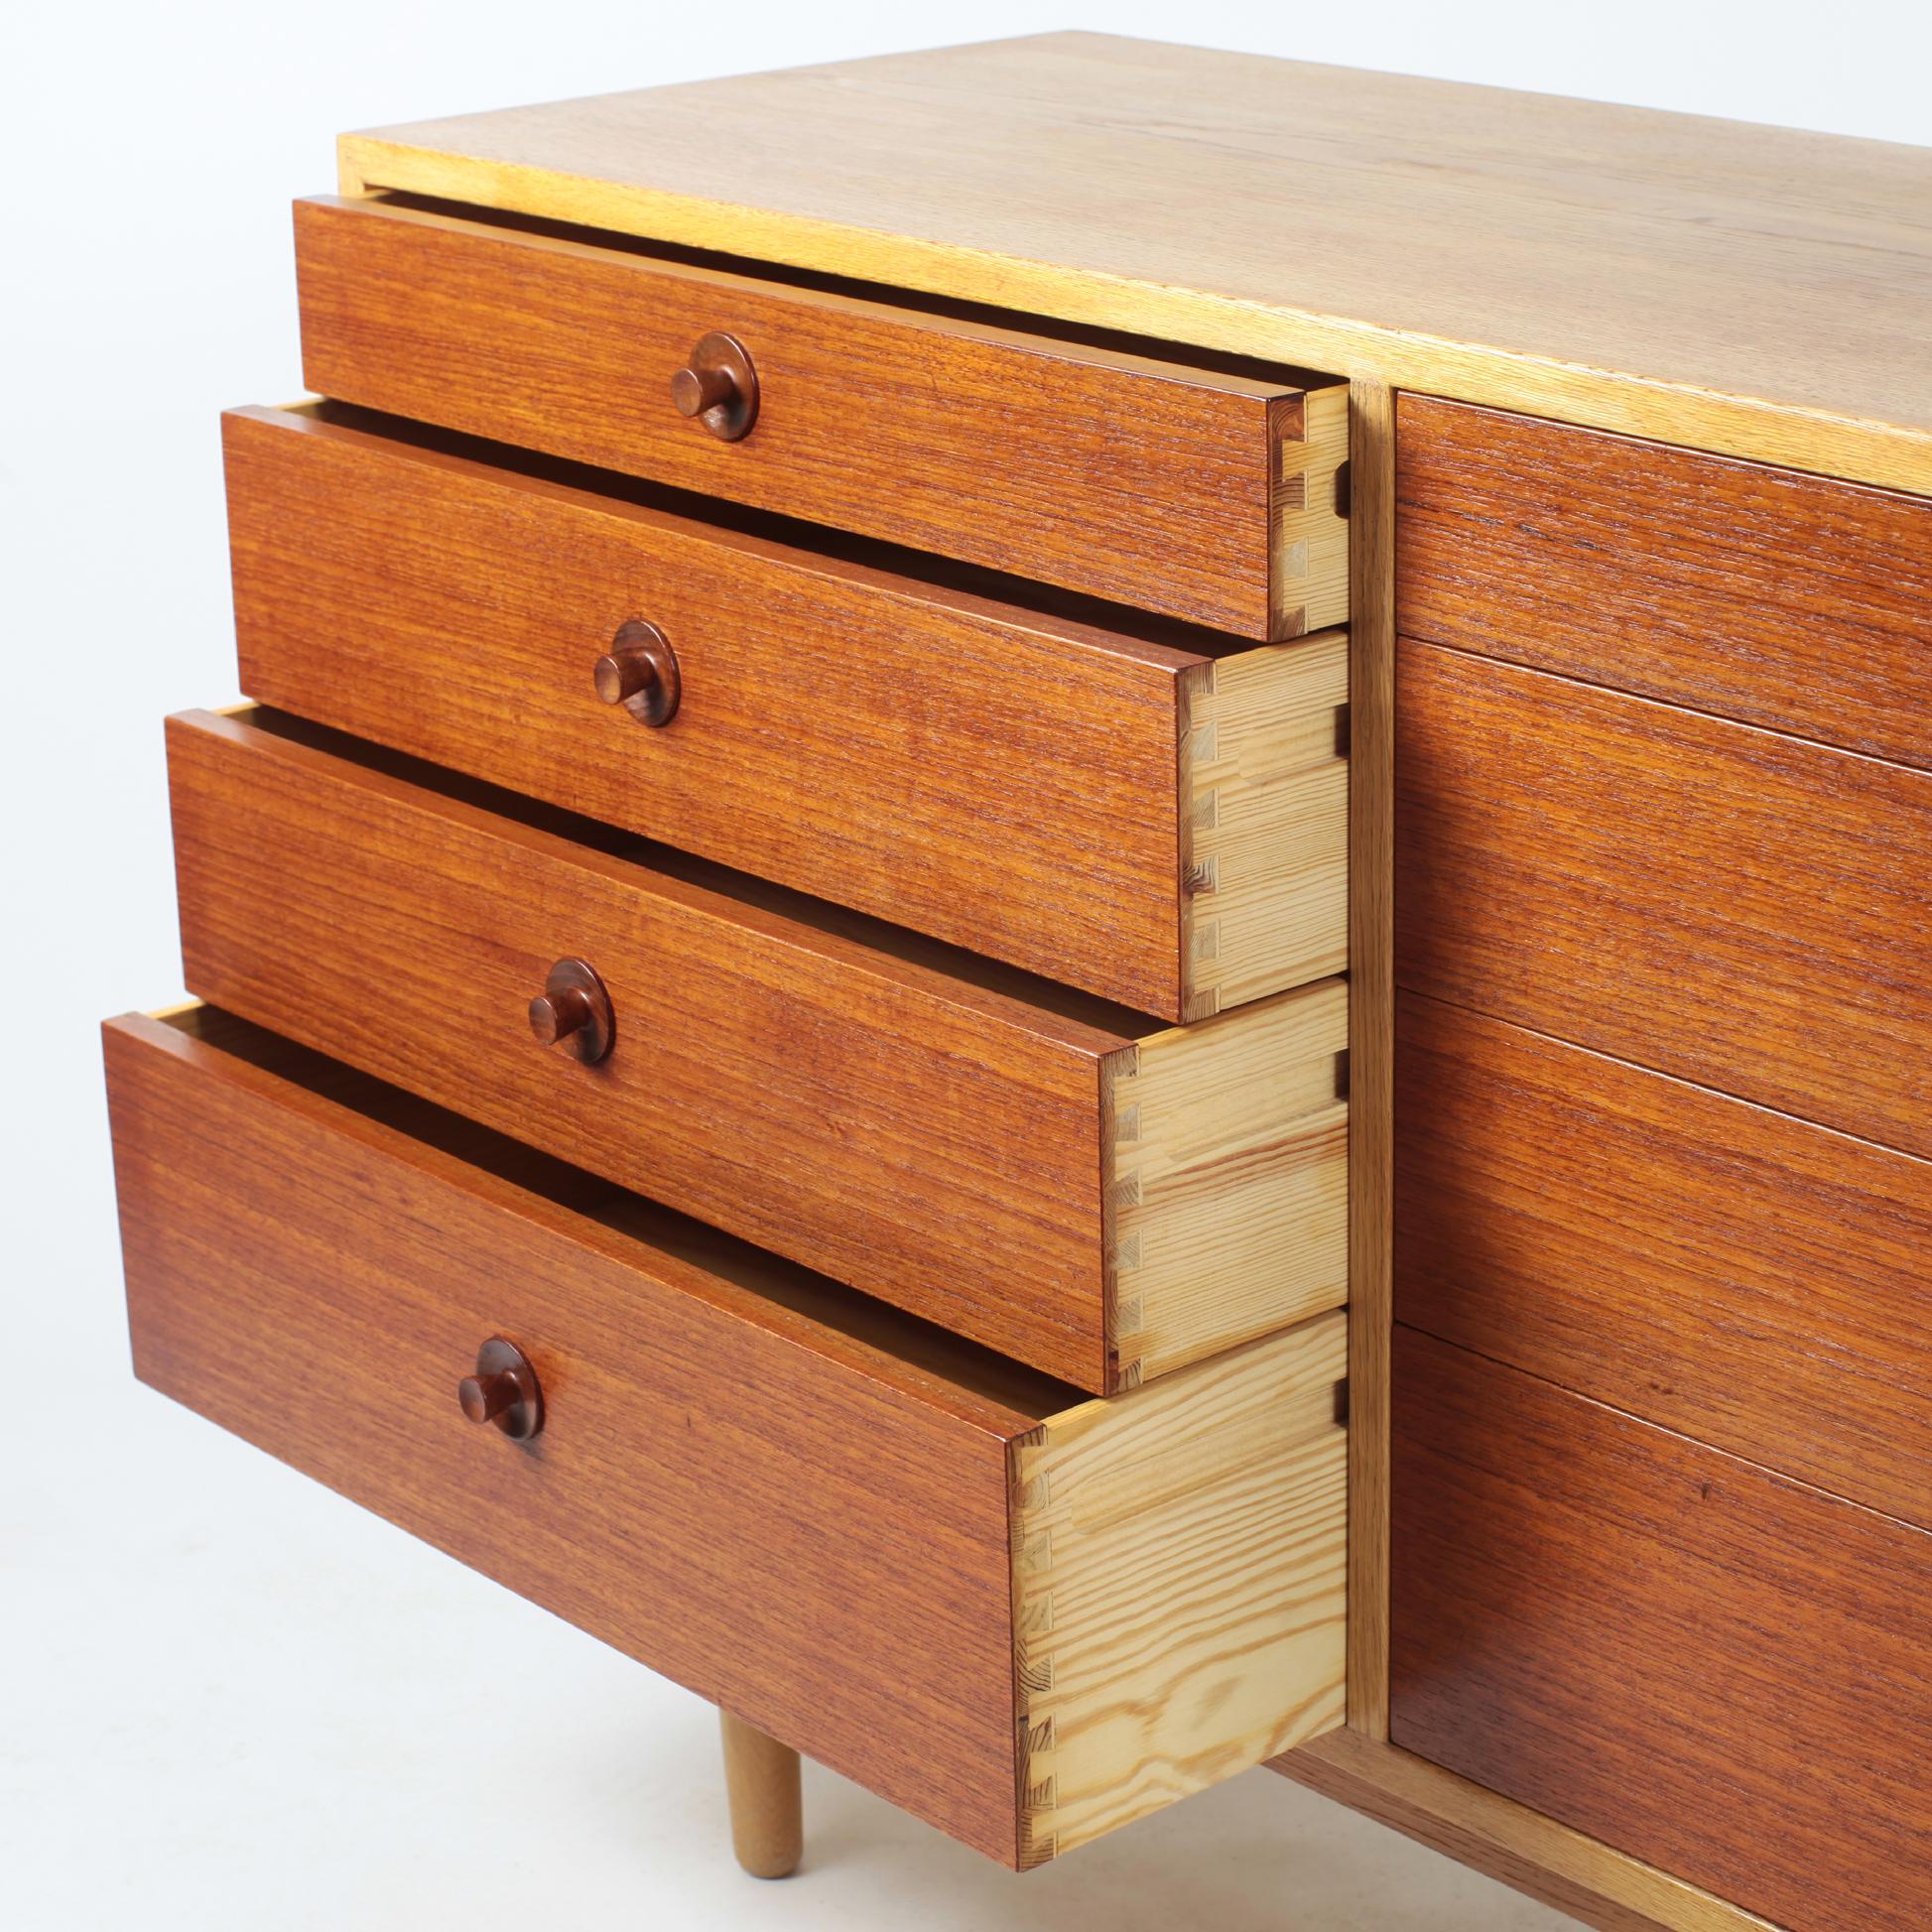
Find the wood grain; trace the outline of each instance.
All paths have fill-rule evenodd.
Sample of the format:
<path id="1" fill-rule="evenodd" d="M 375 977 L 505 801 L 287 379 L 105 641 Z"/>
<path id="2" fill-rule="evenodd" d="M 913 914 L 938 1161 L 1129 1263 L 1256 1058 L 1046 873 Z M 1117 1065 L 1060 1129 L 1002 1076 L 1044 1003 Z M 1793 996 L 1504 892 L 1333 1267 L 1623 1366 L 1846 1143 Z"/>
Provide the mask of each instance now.
<path id="1" fill-rule="evenodd" d="M 334 1083 L 373 1116 L 161 1023 L 128 1017 L 105 1032 L 135 1365 L 140 1377 L 679 1682 L 997 1859 L 1015 1859 L 1014 1739 L 1005 1443 L 1042 1420 L 871 1348 L 729 1279 L 385 1124 L 373 1082 Z M 548 1405 L 547 1427 L 526 1449 L 465 1422 L 453 1391 L 482 1338 L 503 1331 L 537 1362 Z M 335 1400 L 314 1400 L 313 1366 L 326 1362 Z"/>
<path id="2" fill-rule="evenodd" d="M 1932 766 L 1932 501 L 1429 398 L 1403 397 L 1399 425 L 1400 602 L 1404 629 L 1415 636 L 1910 764 Z"/>
<path id="3" fill-rule="evenodd" d="M 1331 980 L 1221 1017 L 1148 1037 L 1103 1064 L 1102 1189 L 1107 1211 L 1111 1350 L 1120 1383 L 1129 1386 L 1348 1300 L 1349 1000 L 1346 982 Z"/>
<path id="4" fill-rule="evenodd" d="M 1347 1427 L 1337 1402 L 1347 1375 L 1346 1316 L 1337 1310 L 1266 1342 L 1200 1364 L 1133 1396 L 1090 1403 L 1052 1419 L 1013 1445 L 1016 1616 L 1021 1697 L 1021 1865 L 1041 1864 L 1343 1723 L 1346 1662 Z"/>
<path id="5" fill-rule="evenodd" d="M 348 136 L 339 144 L 344 190 L 402 189 L 1226 350 L 1932 494 L 1932 370 L 1922 319 L 1932 310 L 1931 156 L 1913 148 L 1088 34 L 1056 34 L 477 114 Z"/>
<path id="6" fill-rule="evenodd" d="M 1770 1922 L 1407 1751 L 1348 1728 L 1328 1734 L 1271 1762 L 1271 1768 L 1604 1932 L 1777 1932 Z"/>
<path id="7" fill-rule="evenodd" d="M 1396 1307 L 1401 1321 L 1720 1448 L 1923 1526 L 1932 1522 L 1932 1165 L 1413 995 L 1398 1002 Z"/>
<path id="8" fill-rule="evenodd" d="M 1117 1059 L 1157 1030 L 1137 1015 L 657 848 L 600 848 L 580 820 L 551 828 L 452 796 L 432 771 L 273 715 L 218 720 L 202 712 L 171 721 L 170 747 L 185 974 L 194 992 L 664 1202 L 1097 1392 L 1122 1379 L 1109 1345 L 1112 1246 L 1106 1095 Z M 1252 1039 L 1253 1051 L 1225 1063 L 1221 1098 L 1234 1121 L 1273 1120 L 1277 1171 L 1291 1173 L 1331 1145 L 1340 1013 L 1321 1037 L 1277 1017 L 1334 997 L 1326 983 L 1242 1007 L 1212 1024 Z M 525 1006 L 558 957 L 584 959 L 605 982 L 616 1012 L 615 1046 L 595 1067 L 531 1039 Z M 1279 1326 L 1312 1311 L 1319 1279 L 1336 1306 L 1347 1296 L 1339 1217 L 1328 1256 L 1281 1242 L 1267 1256 L 1242 1313 L 1273 1299 Z M 1244 1212 L 1201 1233 L 1218 1198 L 1241 1208 L 1248 1164 L 1196 1153 L 1193 1188 L 1169 1199 L 1204 1269 L 1224 1245 L 1247 1253 Z M 1291 1119 L 1284 1100 L 1310 1084 L 1299 1056 L 1315 1060 L 1326 1103 Z M 1198 1353 L 1214 1348 L 1209 1305 L 1188 1337 Z M 1326 1225 L 1312 1213 L 1301 1227 L 1312 1248 Z"/>
<path id="9" fill-rule="evenodd" d="M 1347 555 L 1335 474 L 1347 451 L 1332 423 L 1347 394 L 1338 384 L 1313 440 L 1303 391 L 1292 379 L 1231 374 L 646 256 L 638 252 L 379 202 L 298 201 L 295 226 L 306 384 L 326 396 L 760 506 L 1258 638 L 1275 640 L 1336 623 L 1347 616 Z M 669 384 L 700 336 L 721 328 L 741 340 L 758 368 L 757 426 L 742 442 L 721 442 L 672 408 Z"/>
<path id="10" fill-rule="evenodd" d="M 1173 1020 L 1336 972 L 1346 964 L 1347 769 L 1337 731 L 1346 694 L 1346 639 L 1338 633 L 1222 657 L 917 581 L 293 411 L 242 410 L 223 419 L 242 688 L 263 702 L 935 935 Z M 590 670 L 620 624 L 636 616 L 663 628 L 680 662 L 680 709 L 661 731 L 597 702 Z"/>
<path id="11" fill-rule="evenodd" d="M 1932 1152 L 1932 890 L 1912 855 L 1932 848 L 1932 775 L 1404 640 L 1398 664 L 1397 970 L 1400 984 L 1922 1156 Z"/>
<path id="12" fill-rule="evenodd" d="M 1932 1536 L 1699 1446 L 1509 1368 L 1399 1327 L 1396 1348 L 1392 1738 L 1399 1744 L 1799 1932 L 1916 1932 L 1932 1911 L 1932 1856 L 1924 1829 L 1932 1782 Z"/>
<path id="13" fill-rule="evenodd" d="M 106 1039 L 131 1324 L 142 1378 L 714 1701 L 785 1747 L 800 1748 L 1009 1866 L 1031 1866 L 1233 1772 L 1340 1718 L 1342 1654 L 1345 1318 L 1337 1312 L 1113 1402 L 1066 1403 L 1072 1392 L 854 1296 L 613 1190 L 213 1011 L 110 1023 Z M 525 1347 L 544 1385 L 546 1425 L 526 1447 L 464 1421 L 453 1388 L 480 1336 L 502 1332 Z M 317 1361 L 356 1400 L 357 1427 L 312 1396 Z"/>
<path id="14" fill-rule="evenodd" d="M 1183 990 L 1179 1018 L 1191 1020 L 1348 966 L 1349 840 L 1348 715 L 1349 634 L 1333 630 L 1292 645 L 1275 645 L 1211 661 L 1182 674 L 1182 742 L 1178 821 L 1182 880 L 1180 954 Z"/>
<path id="15" fill-rule="evenodd" d="M 1395 748 L 1394 469 L 1395 396 L 1382 384 L 1363 384 L 1352 392 L 1352 518 L 1356 540 L 1352 587 L 1350 865 L 1350 1099 L 1349 1237 L 1351 1383 L 1349 1722 L 1352 1729 L 1375 1739 L 1387 1735 L 1388 1472 L 1391 1252 L 1394 752 Z"/>

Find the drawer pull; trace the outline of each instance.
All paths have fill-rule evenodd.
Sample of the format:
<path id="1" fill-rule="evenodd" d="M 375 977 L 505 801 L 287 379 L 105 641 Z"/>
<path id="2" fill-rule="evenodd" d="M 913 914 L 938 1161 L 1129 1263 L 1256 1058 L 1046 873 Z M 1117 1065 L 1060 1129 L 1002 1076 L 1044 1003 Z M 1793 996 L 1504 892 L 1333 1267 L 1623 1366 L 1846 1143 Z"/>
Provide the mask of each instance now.
<path id="1" fill-rule="evenodd" d="M 478 1350 L 474 1373 L 459 1380 L 457 1394 L 464 1416 L 477 1425 L 492 1423 L 513 1440 L 529 1440 L 542 1429 L 544 1414 L 542 1391 L 532 1363 L 515 1345 L 499 1336 L 487 1340 Z"/>
<path id="2" fill-rule="evenodd" d="M 528 1016 L 532 1032 L 543 1045 L 567 1044 L 584 1064 L 596 1064 L 609 1053 L 614 1037 L 614 1013 L 606 987 L 592 967 L 581 960 L 568 958 L 557 961 L 548 971 L 544 991 L 529 1001 Z"/>
<path id="3" fill-rule="evenodd" d="M 618 627 L 610 648 L 595 664 L 593 675 L 597 695 L 605 705 L 622 705 L 638 722 L 652 726 L 666 725 L 678 709 L 681 694 L 681 676 L 676 654 L 664 634 L 651 622 L 635 618 Z"/>
<path id="4" fill-rule="evenodd" d="M 703 337 L 693 349 L 689 363 L 671 379 L 672 402 L 683 416 L 700 419 L 721 441 L 737 441 L 747 436 L 755 424 L 759 406 L 759 383 L 749 353 L 733 335 L 714 331 Z"/>

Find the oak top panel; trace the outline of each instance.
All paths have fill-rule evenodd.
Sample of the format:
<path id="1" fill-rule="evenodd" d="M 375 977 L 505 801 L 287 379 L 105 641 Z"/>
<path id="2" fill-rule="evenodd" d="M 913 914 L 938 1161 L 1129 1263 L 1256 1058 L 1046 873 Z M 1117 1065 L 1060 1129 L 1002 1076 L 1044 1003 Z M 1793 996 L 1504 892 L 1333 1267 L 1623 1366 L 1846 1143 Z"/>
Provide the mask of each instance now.
<path id="1" fill-rule="evenodd" d="M 351 134 L 340 145 L 344 192 L 394 190 L 431 194 L 1374 379 L 1901 487 L 1932 491 L 1932 150 L 1074 32 L 645 90 Z"/>

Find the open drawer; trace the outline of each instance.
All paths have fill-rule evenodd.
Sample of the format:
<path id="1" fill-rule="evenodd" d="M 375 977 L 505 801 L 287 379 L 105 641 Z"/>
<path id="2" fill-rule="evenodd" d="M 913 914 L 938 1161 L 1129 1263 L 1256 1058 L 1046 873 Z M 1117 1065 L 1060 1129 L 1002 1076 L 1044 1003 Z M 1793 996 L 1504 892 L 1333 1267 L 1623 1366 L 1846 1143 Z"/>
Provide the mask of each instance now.
<path id="1" fill-rule="evenodd" d="M 229 412 L 223 426 L 241 688 L 263 703 L 1180 1022 L 1342 970 L 1348 963 L 1348 637 L 1340 631 L 1244 650 L 1200 629 L 1045 612 L 1006 601 L 1009 579 L 968 589 L 933 580 L 910 553 L 868 547 L 865 561 L 789 541 L 659 507 L 656 494 L 603 471 L 580 470 L 330 406 Z"/>
<path id="2" fill-rule="evenodd" d="M 1343 1716 L 1345 1586 L 1344 1317 L 1338 1310 L 1118 1398 L 1096 1400 L 618 1190 L 210 1007 L 109 1022 L 105 1044 L 135 1366 L 142 1378 L 458 1558 L 1006 1865 L 1031 1867 L 1339 1725 Z M 456 1388 L 490 1340 L 515 1344 L 541 1388 L 542 1425 L 525 1441 L 467 1419 Z"/>
<path id="3" fill-rule="evenodd" d="M 169 742 L 185 982 L 195 995 L 1095 1393 L 1115 1393 L 1346 1302 L 1347 1293 L 1347 984 L 1328 979 L 1175 1029 L 800 895 L 550 812 L 275 712 L 171 719 Z M 600 995 L 600 1023 L 539 1043 L 529 1013 L 562 973 Z"/>
<path id="4" fill-rule="evenodd" d="M 332 398 L 962 560 L 1261 640 L 1291 637 L 1347 619 L 1348 385 L 1161 343 L 1135 342 L 1130 352 L 1012 317 L 960 317 L 903 295 L 887 300 L 683 262 L 619 237 L 371 199 L 298 201 L 294 219 L 306 383 Z"/>

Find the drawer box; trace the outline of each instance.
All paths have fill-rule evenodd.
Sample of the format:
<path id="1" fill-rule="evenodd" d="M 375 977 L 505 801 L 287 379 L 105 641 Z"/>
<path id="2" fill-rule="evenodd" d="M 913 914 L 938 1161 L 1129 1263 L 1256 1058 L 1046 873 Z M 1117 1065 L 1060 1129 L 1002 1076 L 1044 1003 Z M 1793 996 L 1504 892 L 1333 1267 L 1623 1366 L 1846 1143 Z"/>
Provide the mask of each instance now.
<path id="1" fill-rule="evenodd" d="M 1348 454 L 1347 385 L 1232 372 L 656 257 L 612 236 L 593 242 L 384 202 L 312 199 L 295 207 L 305 382 L 321 394 L 953 557 L 1258 639 L 1281 639 L 1343 621 L 1348 611 L 1347 528 L 1337 475 Z M 750 433 L 728 442 L 673 407 L 671 384 L 703 338 L 721 332 L 739 340 L 755 367 L 758 407 Z"/>
<path id="2" fill-rule="evenodd" d="M 142 1378 L 474 1567 L 1007 1865 L 1033 1866 L 1337 1725 L 1343 1707 L 1345 1427 L 1338 1421 L 1346 1320 L 1332 1314 L 1113 1402 L 1093 1401 L 214 1011 L 111 1022 L 105 1040 L 135 1364 Z M 544 1425 L 527 1444 L 465 1421 L 454 1394 L 482 1340 L 498 1335 L 524 1350 L 543 1389 Z"/>
<path id="3" fill-rule="evenodd" d="M 1231 652 L 1153 641 L 833 559 L 300 411 L 246 410 L 223 421 L 242 688 L 261 701 L 956 943 L 1171 1020 L 1188 1019 L 1341 970 L 1346 964 L 1348 769 L 1342 746 L 1349 669 L 1343 633 Z M 660 729 L 599 702 L 591 672 L 621 624 L 642 617 L 658 625 L 677 656 L 680 704 Z"/>
<path id="4" fill-rule="evenodd" d="M 1346 1300 L 1347 988 L 1331 979 L 1178 1030 L 777 888 L 492 794 L 485 810 L 451 777 L 272 712 L 171 719 L 170 760 L 186 983 L 195 994 L 1097 1393 L 1134 1384 Z M 533 1039 L 525 1010 L 558 960 L 588 961 L 615 1006 L 614 1046 L 594 1065 Z"/>

